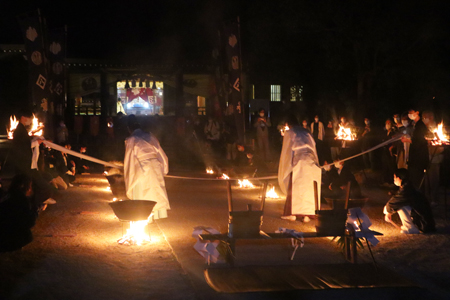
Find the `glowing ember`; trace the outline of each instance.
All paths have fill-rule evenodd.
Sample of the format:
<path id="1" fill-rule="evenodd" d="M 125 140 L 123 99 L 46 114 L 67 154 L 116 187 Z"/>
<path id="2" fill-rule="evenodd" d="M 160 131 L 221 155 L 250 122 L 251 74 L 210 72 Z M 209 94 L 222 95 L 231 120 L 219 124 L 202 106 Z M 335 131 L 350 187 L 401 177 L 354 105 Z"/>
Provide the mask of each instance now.
<path id="1" fill-rule="evenodd" d="M 284 136 L 285 132 L 289 130 L 289 126 L 287 125 L 285 125 L 284 128 L 280 129 L 281 136 Z"/>
<path id="2" fill-rule="evenodd" d="M 442 121 L 439 125 L 438 123 L 438 127 L 434 129 L 433 133 L 434 133 L 435 138 L 431 141 L 432 145 L 436 146 L 437 145 L 447 144 L 450 142 L 449 139 L 448 135 L 445 133 L 444 132 L 443 123 Z"/>
<path id="3" fill-rule="evenodd" d="M 119 199 L 115 197 L 114 196 L 113 201 L 117 201 Z"/>
<path id="4" fill-rule="evenodd" d="M 15 116 L 10 116 L 10 125 L 9 130 L 7 127 L 7 133 L 8 139 L 13 139 L 13 133 L 19 123 Z"/>
<path id="5" fill-rule="evenodd" d="M 238 180 L 239 186 L 241 188 L 254 188 L 254 186 L 248 179 L 244 179 L 241 181 L 242 180 Z"/>
<path id="6" fill-rule="evenodd" d="M 339 129 L 336 135 L 336 139 L 341 140 L 356 140 L 356 134 L 354 133 L 352 133 L 351 128 L 345 127 L 343 127 L 340 123 L 339 125 Z"/>
<path id="7" fill-rule="evenodd" d="M 229 179 L 231 178 L 225 174 L 224 172 L 220 178 L 221 179 L 226 179 L 224 180 Z"/>
<path id="8" fill-rule="evenodd" d="M 207 174 L 214 174 L 214 172 L 212 168 L 207 168 L 206 171 Z"/>
<path id="9" fill-rule="evenodd" d="M 142 221 L 131 221 L 130 223 L 130 227 L 125 235 L 117 241 L 119 244 L 124 245 L 136 245 L 140 246 L 144 243 L 150 242 L 150 238 L 149 236 L 145 231 L 145 227 L 146 227 L 148 223 L 147 219 Z"/>
<path id="10" fill-rule="evenodd" d="M 43 134 L 43 127 L 44 127 L 42 122 L 39 122 L 38 118 L 33 114 L 32 125 L 31 129 L 29 133 L 30 136 L 42 136 Z"/>
<path id="11" fill-rule="evenodd" d="M 107 176 L 109 174 L 107 173 L 109 172 L 105 171 L 104 170 L 103 175 Z"/>
<path id="12" fill-rule="evenodd" d="M 273 185 L 270 190 L 266 192 L 266 198 L 277 199 L 279 199 L 280 198 L 276 192 L 275 193 L 275 188 Z"/>
<path id="13" fill-rule="evenodd" d="M 107 191 L 111 191 L 111 187 L 109 186 L 104 189 Z"/>

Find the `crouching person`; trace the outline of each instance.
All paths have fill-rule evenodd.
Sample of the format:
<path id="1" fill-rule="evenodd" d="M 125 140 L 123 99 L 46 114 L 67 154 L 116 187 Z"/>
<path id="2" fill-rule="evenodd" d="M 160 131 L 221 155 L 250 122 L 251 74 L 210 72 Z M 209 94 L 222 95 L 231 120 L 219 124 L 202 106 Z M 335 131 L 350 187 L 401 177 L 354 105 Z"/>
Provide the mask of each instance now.
<path id="1" fill-rule="evenodd" d="M 428 232 L 435 231 L 435 225 L 430 206 L 429 205 L 425 197 L 413 187 L 409 180 L 409 172 L 405 169 L 399 169 L 394 172 L 394 184 L 399 187 L 398 192 L 389 200 L 384 208 L 385 217 L 385 221 L 394 224 L 392 220 L 392 215 L 397 212 L 402 223 L 401 229 L 401 233 L 410 234 L 416 234 L 421 232 Z"/>

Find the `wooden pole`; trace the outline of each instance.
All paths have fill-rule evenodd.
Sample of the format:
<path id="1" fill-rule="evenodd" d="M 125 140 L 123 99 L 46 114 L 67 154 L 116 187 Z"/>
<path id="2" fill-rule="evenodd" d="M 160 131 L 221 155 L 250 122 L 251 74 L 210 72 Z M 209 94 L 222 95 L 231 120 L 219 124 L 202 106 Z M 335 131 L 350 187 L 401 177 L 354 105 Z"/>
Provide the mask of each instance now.
<path id="1" fill-rule="evenodd" d="M 229 212 L 232 212 L 233 210 L 232 199 L 231 182 L 230 180 L 227 180 L 227 190 L 228 202 L 228 206 Z"/>
<path id="2" fill-rule="evenodd" d="M 315 206 L 315 210 L 317 211 L 319 210 L 319 206 L 318 191 L 318 185 L 317 181 L 314 181 L 314 190 Z"/>
<path id="3" fill-rule="evenodd" d="M 350 183 L 350 180 L 347 184 L 346 196 L 345 201 L 345 207 L 344 207 L 347 211 L 348 207 L 348 204 L 350 196 L 351 181 Z"/>
<path id="4" fill-rule="evenodd" d="M 265 201 L 266 195 L 267 185 L 268 185 L 267 181 L 264 181 L 262 192 L 261 200 L 262 198 L 261 207 L 261 211 L 264 211 Z"/>

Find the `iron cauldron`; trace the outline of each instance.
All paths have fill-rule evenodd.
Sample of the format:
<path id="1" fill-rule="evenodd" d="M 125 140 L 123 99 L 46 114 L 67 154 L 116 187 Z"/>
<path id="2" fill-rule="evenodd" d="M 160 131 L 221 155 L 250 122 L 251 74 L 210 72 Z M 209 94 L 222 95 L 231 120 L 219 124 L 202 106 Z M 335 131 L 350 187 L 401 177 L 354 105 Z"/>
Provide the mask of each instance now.
<path id="1" fill-rule="evenodd" d="M 136 221 L 147 220 L 157 202 L 153 201 L 143 200 L 125 200 L 121 201 L 111 202 L 109 204 L 118 218 L 124 221 Z"/>
<path id="2" fill-rule="evenodd" d="M 126 189 L 123 175 L 117 174 L 113 174 L 115 175 L 110 175 L 106 176 L 106 177 L 111 188 L 111 193 L 112 191 L 113 195 L 119 199 L 129 199 L 126 195 Z"/>

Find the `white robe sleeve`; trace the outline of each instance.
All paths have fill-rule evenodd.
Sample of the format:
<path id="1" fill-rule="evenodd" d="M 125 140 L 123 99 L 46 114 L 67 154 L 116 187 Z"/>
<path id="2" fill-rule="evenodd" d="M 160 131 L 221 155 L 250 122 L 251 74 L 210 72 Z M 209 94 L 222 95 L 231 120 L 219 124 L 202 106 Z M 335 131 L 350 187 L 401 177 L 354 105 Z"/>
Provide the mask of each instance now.
<path id="1" fill-rule="evenodd" d="M 289 182 L 289 177 L 292 170 L 292 139 L 295 134 L 292 130 L 287 130 L 284 135 L 282 149 L 280 157 L 279 167 L 278 174 L 278 180 L 281 191 L 285 194 L 287 194 L 287 190 Z"/>

